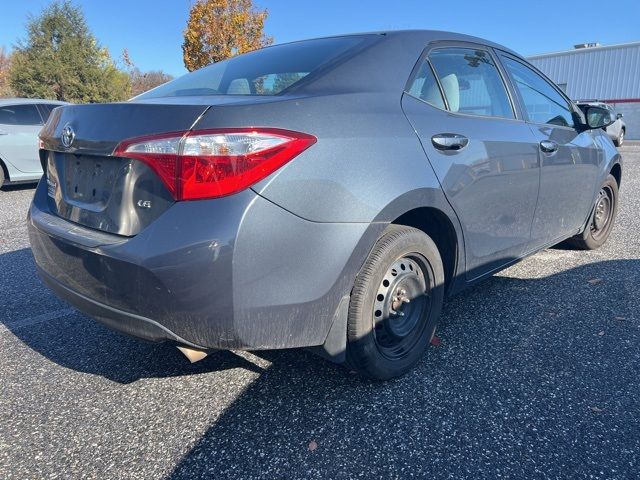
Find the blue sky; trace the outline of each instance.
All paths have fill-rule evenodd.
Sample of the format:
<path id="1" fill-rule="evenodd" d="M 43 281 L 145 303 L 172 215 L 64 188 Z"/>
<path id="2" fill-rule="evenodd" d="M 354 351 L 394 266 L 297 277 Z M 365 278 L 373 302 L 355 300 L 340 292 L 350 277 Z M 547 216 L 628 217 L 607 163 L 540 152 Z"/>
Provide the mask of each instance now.
<path id="1" fill-rule="evenodd" d="M 605 45 L 640 40 L 640 0 L 592 1 L 559 0 L 513 1 L 476 0 L 438 1 L 427 0 L 365 1 L 341 0 L 256 0 L 255 5 L 269 10 L 265 31 L 279 43 L 299 39 L 342 33 L 378 30 L 418 28 L 455 31 L 483 37 L 505 45 L 525 55 L 569 49 L 576 43 L 597 41 Z M 188 16 L 191 0 L 76 0 L 84 11 L 90 27 L 100 42 L 116 57 L 127 47 L 134 63 L 143 70 L 162 69 L 174 75 L 185 73 L 181 51 L 182 35 Z M 50 0 L 7 0 L 3 5 L 0 45 L 9 48 L 25 35 L 24 27 L 28 14 L 39 14 Z"/>

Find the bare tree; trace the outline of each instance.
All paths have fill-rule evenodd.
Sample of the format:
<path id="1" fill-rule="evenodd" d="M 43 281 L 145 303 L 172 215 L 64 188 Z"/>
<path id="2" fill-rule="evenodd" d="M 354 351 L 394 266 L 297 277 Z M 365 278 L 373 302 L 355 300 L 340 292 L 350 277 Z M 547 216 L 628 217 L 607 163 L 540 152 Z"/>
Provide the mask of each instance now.
<path id="1" fill-rule="evenodd" d="M 11 64 L 11 54 L 7 52 L 7 51 L 3 45 L 0 49 L 0 97 L 9 97 L 14 95 L 8 81 L 9 71 Z"/>
<path id="2" fill-rule="evenodd" d="M 174 77 L 160 70 L 158 70 L 143 72 L 137 67 L 131 58 L 128 49 L 125 48 L 121 54 L 120 59 L 130 77 L 131 83 L 131 92 L 132 96 L 136 96 L 171 80 L 173 80 Z"/>

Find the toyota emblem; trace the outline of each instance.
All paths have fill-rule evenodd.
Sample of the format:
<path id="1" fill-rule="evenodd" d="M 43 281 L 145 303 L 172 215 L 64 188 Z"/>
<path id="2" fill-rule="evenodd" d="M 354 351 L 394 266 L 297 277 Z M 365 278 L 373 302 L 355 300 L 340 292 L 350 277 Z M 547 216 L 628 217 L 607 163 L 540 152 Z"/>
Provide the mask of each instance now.
<path id="1" fill-rule="evenodd" d="M 62 143 L 65 148 L 69 148 L 72 144 L 75 138 L 75 133 L 73 129 L 70 125 L 67 125 L 63 128 L 61 138 Z"/>

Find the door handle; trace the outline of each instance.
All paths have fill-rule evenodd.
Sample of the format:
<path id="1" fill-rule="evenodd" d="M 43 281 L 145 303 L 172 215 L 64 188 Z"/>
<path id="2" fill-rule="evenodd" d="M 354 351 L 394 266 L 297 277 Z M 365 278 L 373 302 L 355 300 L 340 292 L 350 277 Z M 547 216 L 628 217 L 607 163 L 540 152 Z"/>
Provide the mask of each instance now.
<path id="1" fill-rule="evenodd" d="M 548 153 L 552 153 L 558 150 L 558 144 L 555 142 L 548 140 L 544 140 L 540 142 L 540 148 L 543 152 Z"/>
<path id="2" fill-rule="evenodd" d="M 433 136 L 431 140 L 433 145 L 436 149 L 443 150 L 451 150 L 455 151 L 460 150 L 467 146 L 469 142 L 468 138 L 462 135 L 449 133 L 441 133 Z"/>

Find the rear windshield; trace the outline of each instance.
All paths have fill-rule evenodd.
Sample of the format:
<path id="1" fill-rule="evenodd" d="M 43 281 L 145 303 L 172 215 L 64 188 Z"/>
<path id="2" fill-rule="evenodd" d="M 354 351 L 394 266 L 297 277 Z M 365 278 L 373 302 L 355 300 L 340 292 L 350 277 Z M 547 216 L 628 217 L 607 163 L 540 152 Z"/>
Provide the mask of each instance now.
<path id="1" fill-rule="evenodd" d="M 304 41 L 265 48 L 210 65 L 183 76 L 140 95 L 135 99 L 143 99 L 163 97 L 221 95 L 276 95 L 300 81 L 365 40 L 366 36 L 347 36 Z"/>

